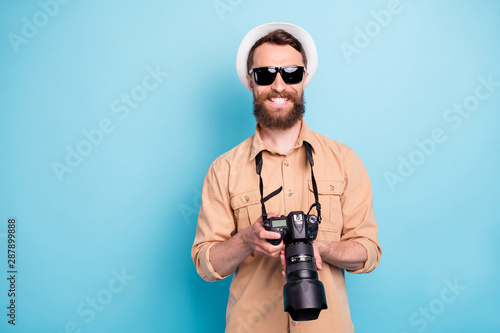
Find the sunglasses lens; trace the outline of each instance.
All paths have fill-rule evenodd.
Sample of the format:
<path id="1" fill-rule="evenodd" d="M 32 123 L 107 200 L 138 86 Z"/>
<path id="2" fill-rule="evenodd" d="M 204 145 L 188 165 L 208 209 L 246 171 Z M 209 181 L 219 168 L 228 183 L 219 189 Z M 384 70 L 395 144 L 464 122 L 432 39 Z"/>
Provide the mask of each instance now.
<path id="1" fill-rule="evenodd" d="M 255 82 L 259 85 L 269 85 L 273 83 L 277 74 L 277 72 L 275 68 L 270 68 L 265 67 L 261 68 L 258 68 L 254 69 L 254 76 Z"/>
<path id="2" fill-rule="evenodd" d="M 278 70 L 280 70 L 283 81 L 287 84 L 296 84 L 301 82 L 303 78 L 304 67 L 300 66 L 289 66 L 287 67 L 278 68 L 272 67 L 262 67 L 253 69 L 254 77 L 256 84 L 265 86 L 273 83 L 276 77 Z"/>
<path id="3" fill-rule="evenodd" d="M 304 68 L 295 66 L 292 66 L 288 67 L 284 67 L 281 73 L 284 81 L 287 84 L 296 84 L 301 82 L 303 78 Z"/>

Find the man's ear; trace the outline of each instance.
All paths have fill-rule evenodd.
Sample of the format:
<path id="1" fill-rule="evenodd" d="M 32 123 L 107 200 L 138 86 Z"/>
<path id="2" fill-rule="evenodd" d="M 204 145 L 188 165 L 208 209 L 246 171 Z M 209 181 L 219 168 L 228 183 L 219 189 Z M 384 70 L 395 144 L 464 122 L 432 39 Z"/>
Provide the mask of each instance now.
<path id="1" fill-rule="evenodd" d="M 252 76 L 249 74 L 246 75 L 248 81 L 248 85 L 250 89 L 250 90 L 253 94 L 254 89 L 253 86 Z"/>

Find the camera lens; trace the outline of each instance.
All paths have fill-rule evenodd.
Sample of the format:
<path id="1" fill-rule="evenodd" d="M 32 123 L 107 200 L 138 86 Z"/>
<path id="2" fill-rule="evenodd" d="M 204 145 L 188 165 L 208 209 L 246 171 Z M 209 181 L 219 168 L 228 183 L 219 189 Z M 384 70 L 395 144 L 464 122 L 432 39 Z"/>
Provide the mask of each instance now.
<path id="1" fill-rule="evenodd" d="M 326 298 L 323 284 L 319 281 L 315 262 L 313 246 L 308 242 L 297 242 L 286 246 L 285 250 L 287 283 L 284 287 L 284 298 L 285 310 L 289 313 L 293 320 L 300 321 L 305 321 L 317 319 L 321 310 L 327 308 L 326 302 Z"/>
<path id="2" fill-rule="evenodd" d="M 317 271 L 315 263 L 314 252 L 313 248 L 311 244 L 303 243 L 298 243 L 289 246 L 285 248 L 285 255 L 287 266 L 286 272 L 287 274 L 287 281 L 294 281 L 301 278 L 307 278 L 316 279 L 318 278 Z"/>

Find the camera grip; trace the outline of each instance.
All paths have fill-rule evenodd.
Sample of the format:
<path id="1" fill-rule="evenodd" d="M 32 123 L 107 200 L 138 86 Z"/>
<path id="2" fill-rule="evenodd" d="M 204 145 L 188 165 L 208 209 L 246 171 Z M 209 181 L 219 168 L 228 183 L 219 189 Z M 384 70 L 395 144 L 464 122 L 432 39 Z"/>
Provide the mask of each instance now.
<path id="1" fill-rule="evenodd" d="M 275 246 L 280 244 L 282 240 L 282 236 L 280 239 L 266 239 L 268 242 Z"/>
<path id="2" fill-rule="evenodd" d="M 273 221 L 279 221 L 285 219 L 283 215 L 279 218 L 275 218 L 267 219 L 263 222 L 263 225 L 265 230 L 274 232 L 279 233 L 281 237 L 278 239 L 266 239 L 269 243 L 275 246 L 280 244 L 282 241 L 284 237 L 283 229 L 279 227 L 273 227 L 272 225 Z"/>

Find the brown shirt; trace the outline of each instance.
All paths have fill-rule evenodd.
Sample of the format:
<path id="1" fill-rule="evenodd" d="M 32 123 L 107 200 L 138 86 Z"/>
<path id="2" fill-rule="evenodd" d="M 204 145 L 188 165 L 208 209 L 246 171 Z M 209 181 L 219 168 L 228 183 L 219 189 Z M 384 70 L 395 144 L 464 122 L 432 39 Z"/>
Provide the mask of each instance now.
<path id="1" fill-rule="evenodd" d="M 209 259 L 211 246 L 230 238 L 234 234 L 254 223 L 262 214 L 260 201 L 259 178 L 256 173 L 255 156 L 262 150 L 263 166 L 262 173 L 265 196 L 283 185 L 283 192 L 266 202 L 267 212 L 278 212 L 285 216 L 291 211 L 301 210 L 306 213 L 314 202 L 310 170 L 303 141 L 309 142 L 313 148 L 314 168 L 322 211 L 322 222 L 319 227 L 317 240 L 336 242 L 350 239 L 358 242 L 367 249 L 367 259 L 363 268 L 351 273 L 364 273 L 372 271 L 378 264 L 382 252 L 377 239 L 378 229 L 373 211 L 371 185 L 366 170 L 358 156 L 347 146 L 310 130 L 303 120 L 296 147 L 286 156 L 270 148 L 261 140 L 258 125 L 254 135 L 218 158 L 212 163 L 205 179 L 196 235 L 192 249 L 192 257 L 199 275 L 207 281 L 215 281 L 226 277 L 218 274 L 213 268 Z M 281 273 L 282 269 L 279 258 L 266 257 L 254 252 L 238 266 L 231 284 L 226 317 L 226 332 L 353 332 L 344 278 L 344 270 L 323 261 L 323 269 L 319 272 L 319 279 L 324 285 L 327 298 L 328 309 L 321 312 L 317 321 L 294 322 L 284 310 L 282 291 L 286 281 Z"/>

